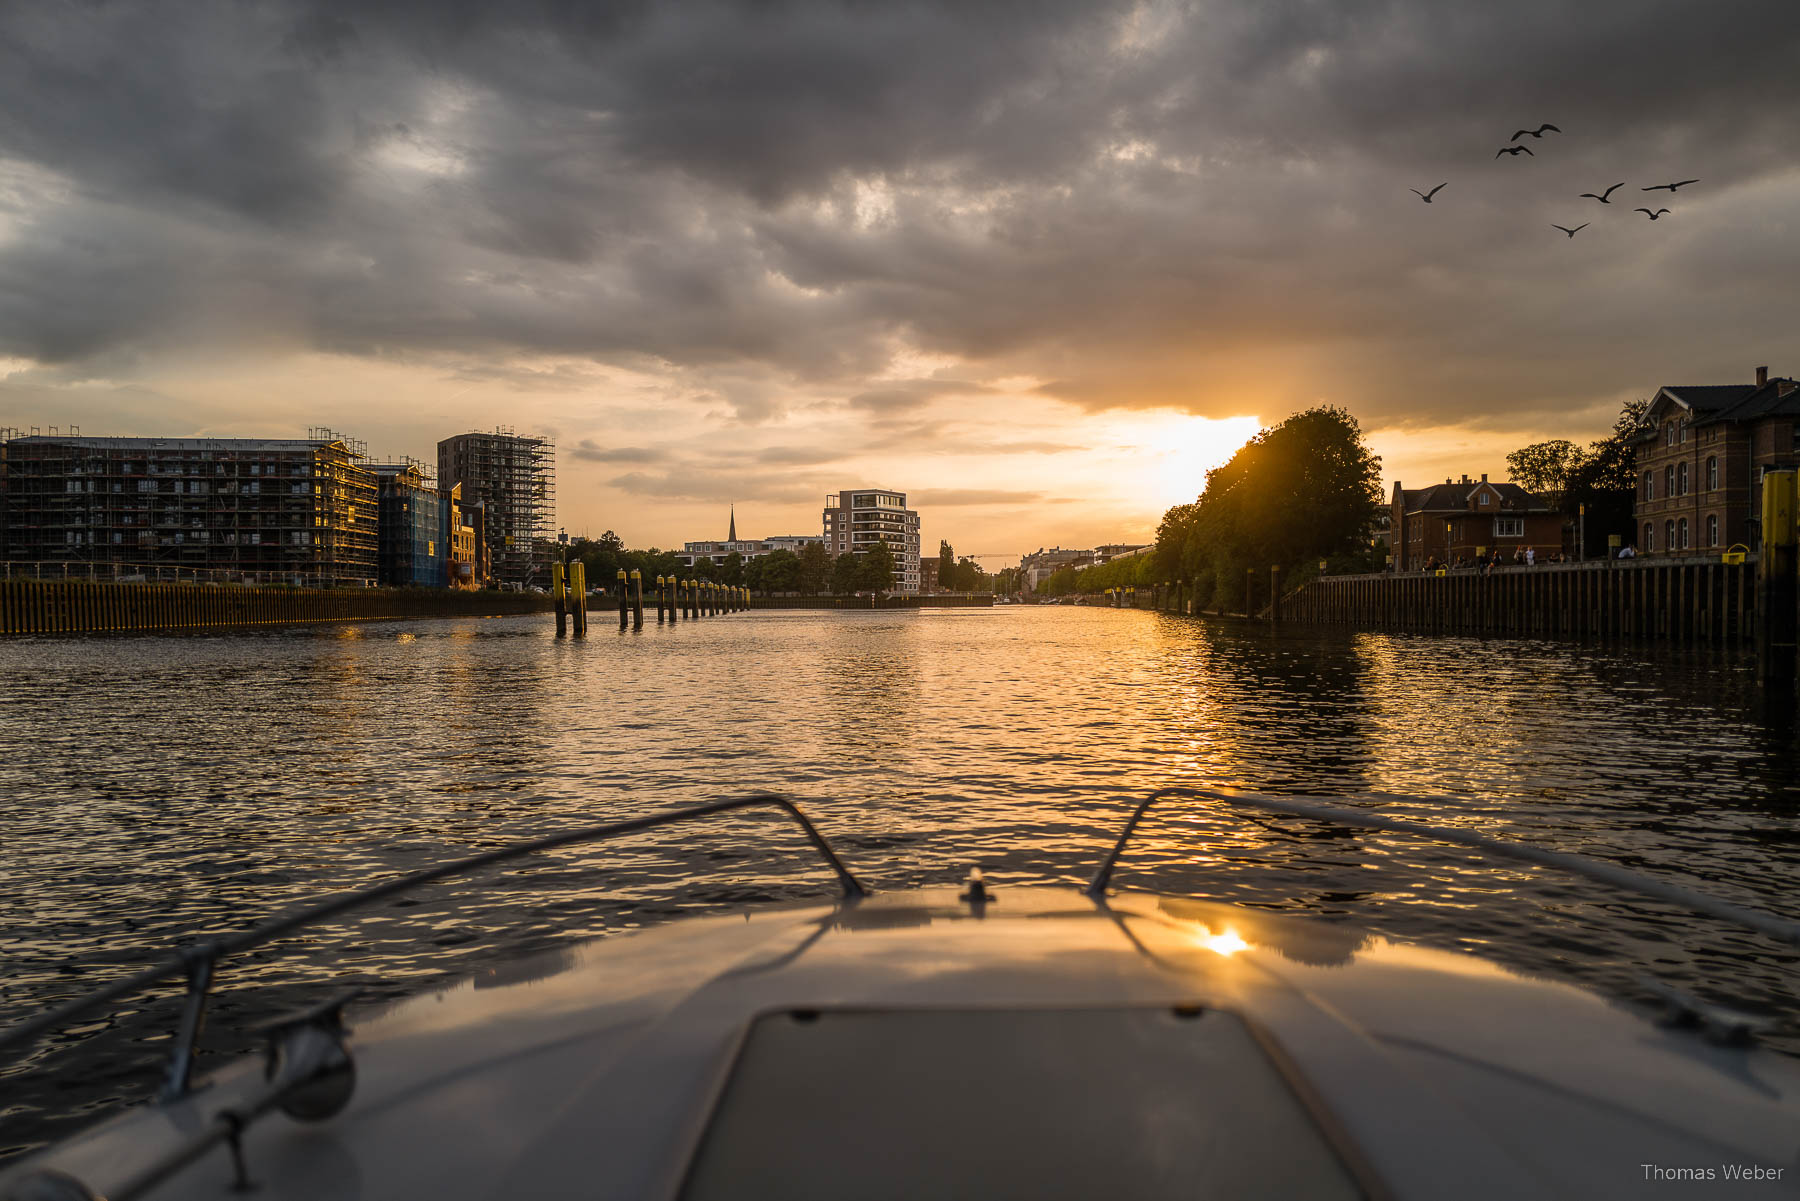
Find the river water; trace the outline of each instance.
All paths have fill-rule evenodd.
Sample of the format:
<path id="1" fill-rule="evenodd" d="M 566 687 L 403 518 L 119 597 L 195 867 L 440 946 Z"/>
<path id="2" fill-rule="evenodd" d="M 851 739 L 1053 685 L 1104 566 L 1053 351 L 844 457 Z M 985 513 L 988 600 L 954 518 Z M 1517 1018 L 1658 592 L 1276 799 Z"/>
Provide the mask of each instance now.
<path id="1" fill-rule="evenodd" d="M 1208 783 L 1346 799 L 1378 791 L 1434 798 L 1389 802 L 1384 810 L 1599 857 L 1790 917 L 1800 917 L 1800 790 L 1793 714 L 1768 712 L 1742 659 L 1647 657 L 1563 644 L 1286 630 L 1101 609 L 1003 607 L 991 610 L 752 613 L 622 635 L 600 620 L 586 641 L 554 639 L 549 616 L 308 628 L 242 634 L 12 641 L 0 645 L 0 812 L 6 834 L 0 885 L 0 1025 L 92 988 L 195 936 L 237 929 L 299 901 L 518 839 L 763 788 L 797 797 L 856 872 L 877 889 L 954 881 L 977 863 L 998 883 L 1084 881 L 1138 796 L 1163 783 Z M 1645 975 L 1782 1021 L 1773 1045 L 1800 1055 L 1795 956 L 1761 937 L 1592 884 L 1391 838 L 1176 805 L 1146 825 L 1115 882 L 1337 918 L 1641 1000 Z M 826 893 L 832 882 L 800 840 L 766 814 L 674 828 L 448 884 L 289 940 L 224 968 L 205 1044 L 216 1053 L 244 1046 L 243 1027 L 355 980 L 389 996 L 570 941 L 748 903 Z M 0 1153 L 15 1154 L 148 1091 L 174 1015 L 173 991 L 122 1006 L 0 1066 Z"/>

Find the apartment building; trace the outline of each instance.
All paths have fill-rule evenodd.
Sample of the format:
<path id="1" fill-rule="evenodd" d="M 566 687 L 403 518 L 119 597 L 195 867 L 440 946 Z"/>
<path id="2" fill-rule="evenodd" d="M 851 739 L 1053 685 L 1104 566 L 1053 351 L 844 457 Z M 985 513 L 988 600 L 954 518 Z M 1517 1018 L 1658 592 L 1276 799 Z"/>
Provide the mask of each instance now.
<path id="1" fill-rule="evenodd" d="M 377 579 L 378 510 L 376 476 L 361 461 L 361 444 L 334 435 L 290 440 L 211 438 L 179 439 L 34 435 L 7 440 L 4 500 L 5 550 L 8 560 L 194 569 L 250 579 L 312 585 L 370 585 Z"/>
<path id="2" fill-rule="evenodd" d="M 545 549 L 555 533 L 555 447 L 549 437 L 520 436 L 504 428 L 491 433 L 470 432 L 438 442 L 438 487 L 461 485 L 462 505 L 484 510 L 484 536 L 491 570 L 496 581 L 505 587 L 548 586 L 548 557 Z"/>
<path id="3" fill-rule="evenodd" d="M 844 490 L 827 495 L 823 512 L 823 537 L 828 550 L 835 556 L 845 553 L 865 553 L 879 542 L 886 542 L 895 562 L 895 593 L 916 594 L 921 590 L 919 514 L 907 507 L 905 492 L 869 488 Z"/>

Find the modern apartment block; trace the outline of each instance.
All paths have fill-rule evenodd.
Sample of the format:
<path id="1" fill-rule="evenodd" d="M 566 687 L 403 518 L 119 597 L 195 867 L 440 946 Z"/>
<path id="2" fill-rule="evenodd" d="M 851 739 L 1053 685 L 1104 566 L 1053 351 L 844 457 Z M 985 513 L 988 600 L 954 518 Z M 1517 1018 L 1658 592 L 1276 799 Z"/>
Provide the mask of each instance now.
<path id="1" fill-rule="evenodd" d="M 446 532 L 449 517 L 447 500 L 417 463 L 375 464 L 370 468 L 377 478 L 379 502 L 378 579 L 383 586 L 444 586 L 448 581 L 449 547 Z"/>
<path id="2" fill-rule="evenodd" d="M 375 474 L 361 463 L 361 444 L 318 430 L 319 436 L 296 440 L 32 436 L 9 438 L 5 447 L 4 525 L 8 560 L 124 567 L 178 567 L 252 579 L 312 585 L 370 585 L 377 577 L 378 508 Z"/>
<path id="3" fill-rule="evenodd" d="M 555 533 L 555 450 L 553 440 L 540 436 L 519 436 L 504 428 L 491 433 L 464 433 L 438 442 L 438 484 L 443 490 L 461 484 L 461 505 L 484 509 L 484 533 L 493 577 L 505 587 L 547 586 L 547 559 L 540 556 L 540 543 L 548 543 Z"/>
<path id="4" fill-rule="evenodd" d="M 896 593 L 917 594 L 920 590 L 920 530 L 918 513 L 906 507 L 906 493 L 877 489 L 853 489 L 827 495 L 823 512 L 823 532 L 827 548 L 834 556 L 844 553 L 865 553 L 879 541 L 886 541 L 895 561 Z"/>

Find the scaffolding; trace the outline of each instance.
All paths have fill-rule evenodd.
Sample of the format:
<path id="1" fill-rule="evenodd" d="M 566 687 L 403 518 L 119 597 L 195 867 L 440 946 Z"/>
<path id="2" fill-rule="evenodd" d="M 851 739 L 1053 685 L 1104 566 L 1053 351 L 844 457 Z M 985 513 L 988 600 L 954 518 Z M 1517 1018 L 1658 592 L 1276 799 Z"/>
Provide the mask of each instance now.
<path id="1" fill-rule="evenodd" d="M 123 564 L 318 586 L 370 584 L 376 579 L 377 509 L 374 474 L 356 460 L 346 440 L 87 438 L 52 434 L 9 438 L 4 444 L 4 553 L 8 561 Z"/>
<path id="2" fill-rule="evenodd" d="M 460 483 L 463 507 L 480 506 L 484 512 L 484 529 L 493 576 L 504 586 L 519 588 L 547 585 L 548 546 L 555 532 L 555 443 L 549 436 L 521 436 L 503 425 L 490 433 L 472 432 L 447 438 L 438 444 L 438 482 L 444 490 Z"/>

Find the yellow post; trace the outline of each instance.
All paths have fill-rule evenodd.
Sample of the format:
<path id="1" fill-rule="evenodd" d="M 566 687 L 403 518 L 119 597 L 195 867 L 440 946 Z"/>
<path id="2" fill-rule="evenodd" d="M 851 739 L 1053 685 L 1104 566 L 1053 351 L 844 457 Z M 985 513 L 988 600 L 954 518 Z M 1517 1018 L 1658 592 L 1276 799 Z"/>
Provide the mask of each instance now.
<path id="1" fill-rule="evenodd" d="M 640 570 L 634 568 L 630 573 L 633 595 L 634 629 L 641 629 L 643 624 L 642 574 Z"/>
<path id="2" fill-rule="evenodd" d="M 587 631 L 586 596 L 587 592 L 587 585 L 585 573 L 585 563 L 577 559 L 569 568 L 572 578 L 570 585 L 570 605 L 574 618 L 574 631 L 576 635 L 584 635 Z"/>
<path id="3" fill-rule="evenodd" d="M 555 620 L 556 634 L 563 637 L 567 632 L 567 592 L 565 580 L 565 565 L 559 562 L 551 564 L 551 590 Z"/>
<path id="4" fill-rule="evenodd" d="M 1764 683 L 1791 685 L 1796 669 L 1796 516 L 1800 493 L 1800 477 L 1793 468 L 1768 469 L 1762 480 L 1761 547 L 1758 567 L 1757 642 L 1759 677 Z"/>

